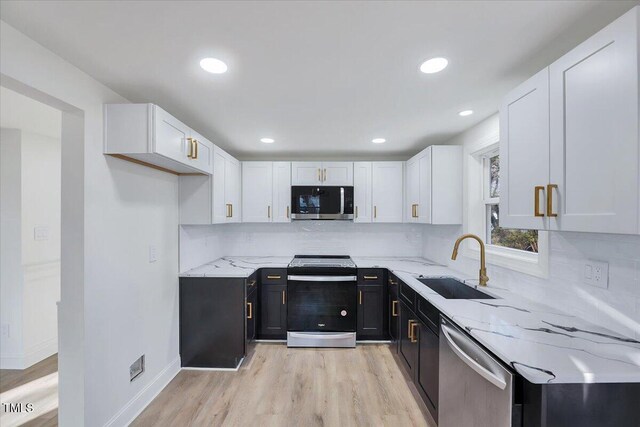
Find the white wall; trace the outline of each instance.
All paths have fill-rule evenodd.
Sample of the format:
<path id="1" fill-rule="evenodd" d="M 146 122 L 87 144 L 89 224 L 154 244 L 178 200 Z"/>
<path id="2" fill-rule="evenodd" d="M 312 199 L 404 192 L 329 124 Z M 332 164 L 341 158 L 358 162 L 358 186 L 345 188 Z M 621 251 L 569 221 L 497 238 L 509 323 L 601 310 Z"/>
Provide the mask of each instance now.
<path id="1" fill-rule="evenodd" d="M 60 425 L 125 425 L 178 372 L 178 216 L 177 177 L 103 155 L 103 103 L 126 102 L 122 97 L 5 23 L 0 21 L 0 69 L 3 85 L 24 90 L 58 105 L 63 111 L 62 144 L 62 285 L 60 311 Z M 129 365 L 144 352 L 146 356 L 146 372 L 133 383 L 129 383 Z M 157 246 L 158 262 L 148 263 L 149 244 Z"/>
<path id="2" fill-rule="evenodd" d="M 493 265 L 488 265 L 489 286 L 505 287 L 524 296 L 572 313 L 606 327 L 635 338 L 640 338 L 640 236 L 587 233 L 550 232 L 549 279 L 542 279 Z M 466 228 L 458 226 L 426 226 L 423 256 L 448 265 L 471 276 L 476 276 L 479 266 L 478 260 L 460 256 L 457 261 L 450 261 L 453 242 Z M 498 116 L 495 115 L 447 142 L 465 146 L 465 155 L 491 142 L 498 133 Z M 602 289 L 582 283 L 581 276 L 584 261 L 590 259 L 609 262 L 609 289 Z M 465 169 L 465 213 L 467 210 L 467 178 Z"/>
<path id="3" fill-rule="evenodd" d="M 226 224 L 206 226 L 180 226 L 180 270 L 184 271 L 223 256 L 292 256 L 296 254 L 347 254 L 353 256 L 405 256 L 416 257 L 421 256 L 423 236 L 423 227 L 413 224 L 357 224 L 352 222 L 332 221 L 300 221 L 289 223 L 245 224 Z"/>

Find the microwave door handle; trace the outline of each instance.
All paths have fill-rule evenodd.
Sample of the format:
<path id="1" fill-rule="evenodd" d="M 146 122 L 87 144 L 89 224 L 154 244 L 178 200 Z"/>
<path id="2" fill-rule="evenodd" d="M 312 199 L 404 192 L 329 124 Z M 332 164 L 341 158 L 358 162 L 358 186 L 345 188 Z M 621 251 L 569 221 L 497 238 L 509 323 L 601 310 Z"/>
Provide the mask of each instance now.
<path id="1" fill-rule="evenodd" d="M 461 360 L 477 373 L 489 382 L 500 389 L 504 390 L 508 384 L 501 378 L 500 378 L 475 361 L 472 357 L 466 354 L 455 342 L 449 334 L 453 331 L 441 323 L 441 329 L 448 345 Z"/>
<path id="2" fill-rule="evenodd" d="M 340 187 L 340 214 L 344 214 L 344 187 Z"/>

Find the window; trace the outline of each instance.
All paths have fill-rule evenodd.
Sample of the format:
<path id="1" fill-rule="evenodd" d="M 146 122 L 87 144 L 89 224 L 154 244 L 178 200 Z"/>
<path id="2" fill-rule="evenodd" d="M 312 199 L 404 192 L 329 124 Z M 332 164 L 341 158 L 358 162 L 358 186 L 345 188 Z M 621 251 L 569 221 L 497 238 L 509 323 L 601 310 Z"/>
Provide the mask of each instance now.
<path id="1" fill-rule="evenodd" d="M 492 245 L 524 251 L 538 253 L 538 234 L 537 230 L 506 229 L 499 226 L 499 206 L 500 184 L 500 160 L 497 150 L 493 150 L 483 156 L 482 160 L 483 164 L 483 199 L 485 207 L 485 241 L 488 245 Z"/>

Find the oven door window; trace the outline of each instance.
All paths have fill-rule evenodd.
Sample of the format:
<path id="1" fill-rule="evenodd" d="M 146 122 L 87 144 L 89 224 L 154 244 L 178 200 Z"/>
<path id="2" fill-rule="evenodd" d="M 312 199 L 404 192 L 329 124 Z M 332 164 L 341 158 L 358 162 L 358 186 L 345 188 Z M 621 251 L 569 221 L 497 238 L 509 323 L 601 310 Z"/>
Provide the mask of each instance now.
<path id="1" fill-rule="evenodd" d="M 355 282 L 304 282 L 288 281 L 288 331 L 304 331 L 355 332 L 356 328 L 357 293 Z"/>

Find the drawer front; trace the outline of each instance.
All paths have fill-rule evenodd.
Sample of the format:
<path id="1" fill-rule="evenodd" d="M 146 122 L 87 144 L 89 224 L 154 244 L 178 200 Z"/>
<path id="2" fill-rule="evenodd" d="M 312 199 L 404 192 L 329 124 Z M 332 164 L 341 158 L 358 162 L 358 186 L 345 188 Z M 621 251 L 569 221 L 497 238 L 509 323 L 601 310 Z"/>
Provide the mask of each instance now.
<path id="1" fill-rule="evenodd" d="M 358 269 L 358 285 L 384 285 L 384 275 L 385 271 L 382 269 L 363 269 Z"/>
<path id="2" fill-rule="evenodd" d="M 263 269 L 261 272 L 261 285 L 286 285 L 287 281 L 287 269 Z"/>
<path id="3" fill-rule="evenodd" d="M 415 310 L 416 298 L 417 293 L 413 289 L 403 282 L 399 281 L 399 294 L 400 298 L 411 310 Z"/>
<path id="4" fill-rule="evenodd" d="M 439 335 L 439 324 L 440 312 L 428 301 L 421 296 L 417 296 L 417 308 L 416 313 L 421 320 L 437 335 Z"/>

